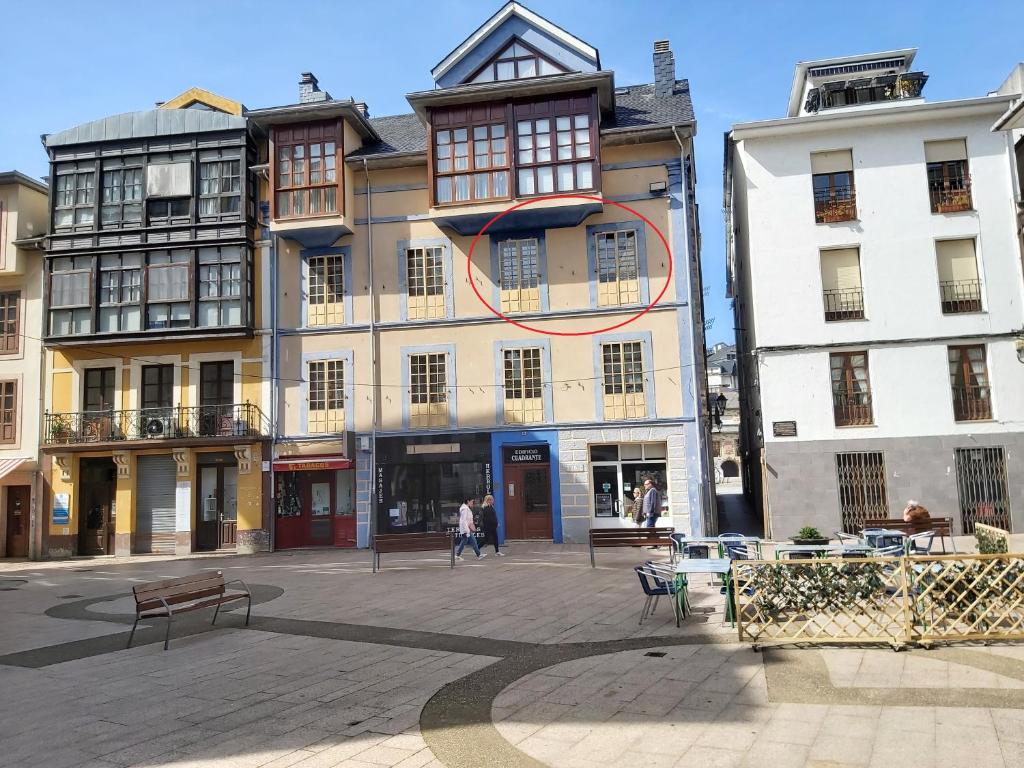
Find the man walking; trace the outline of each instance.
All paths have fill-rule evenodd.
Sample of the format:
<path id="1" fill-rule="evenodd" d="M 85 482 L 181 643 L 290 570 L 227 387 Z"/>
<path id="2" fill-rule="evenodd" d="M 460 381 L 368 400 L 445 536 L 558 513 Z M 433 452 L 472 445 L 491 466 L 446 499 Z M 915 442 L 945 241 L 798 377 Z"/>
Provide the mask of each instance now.
<path id="1" fill-rule="evenodd" d="M 656 527 L 657 521 L 660 516 L 661 503 L 660 494 L 654 482 L 651 477 L 644 478 L 644 486 L 645 492 L 643 500 L 644 527 Z"/>
<path id="2" fill-rule="evenodd" d="M 476 555 L 477 560 L 487 556 L 482 554 L 475 536 L 476 529 L 473 519 L 472 508 L 475 501 L 473 498 L 467 498 L 461 506 L 459 513 L 459 527 L 460 541 L 455 556 L 456 560 L 462 560 L 462 552 L 468 540 Z"/>

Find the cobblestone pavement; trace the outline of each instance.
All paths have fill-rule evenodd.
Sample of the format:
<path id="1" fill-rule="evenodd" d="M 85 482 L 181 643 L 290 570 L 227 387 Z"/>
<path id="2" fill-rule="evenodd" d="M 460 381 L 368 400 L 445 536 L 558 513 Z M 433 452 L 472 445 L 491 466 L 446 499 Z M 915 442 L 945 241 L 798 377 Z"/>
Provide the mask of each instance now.
<path id="1" fill-rule="evenodd" d="M 513 543 L 506 558 L 463 563 L 451 572 L 444 557 L 428 555 L 383 556 L 383 571 L 373 575 L 367 552 L 311 551 L 244 557 L 100 559 L 0 565 L 0 767 L 256 766 L 403 766 L 733 766 L 1024 766 L 1024 647 L 963 647 L 901 653 L 872 649 L 750 651 L 723 620 L 720 591 L 700 576 L 691 588 L 697 613 L 677 629 L 667 605 L 638 627 L 641 596 L 631 565 L 659 553 L 637 550 L 600 551 L 596 570 L 582 547 Z M 138 632 L 134 648 L 124 650 L 133 604 L 128 594 L 132 585 L 215 567 L 252 585 L 256 600 L 248 629 L 237 610 L 223 615 L 214 629 L 203 611 L 176 620 L 169 652 L 162 651 L 162 621 Z"/>

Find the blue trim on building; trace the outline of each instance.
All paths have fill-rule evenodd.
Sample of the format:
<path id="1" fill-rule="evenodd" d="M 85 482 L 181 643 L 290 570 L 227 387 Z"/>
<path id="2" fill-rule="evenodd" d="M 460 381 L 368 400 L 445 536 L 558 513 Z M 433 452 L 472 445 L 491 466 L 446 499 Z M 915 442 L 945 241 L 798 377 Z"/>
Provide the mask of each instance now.
<path id="1" fill-rule="evenodd" d="M 548 444 L 550 454 L 551 506 L 553 542 L 562 544 L 563 536 L 562 526 L 558 445 L 558 430 L 522 430 L 521 431 L 492 433 L 491 437 L 492 449 L 492 483 L 499 523 L 499 540 L 505 540 L 504 494 L 505 489 L 503 473 L 502 448 L 506 446 L 525 446 L 541 444 Z"/>
<path id="2" fill-rule="evenodd" d="M 644 373 L 645 402 L 648 420 L 656 418 L 656 411 L 652 343 L 652 335 L 650 331 L 637 331 L 626 333 L 607 334 L 593 337 L 593 358 L 595 378 L 594 382 L 595 404 L 595 418 L 599 421 L 603 420 L 604 381 L 601 348 L 604 343 L 641 341 Z M 604 420 L 610 426 L 626 422 L 610 421 Z"/>
<path id="3" fill-rule="evenodd" d="M 439 345 L 406 346 L 400 347 L 402 382 L 402 424 L 404 430 L 411 430 L 410 421 L 411 390 L 410 381 L 410 364 L 409 359 L 411 355 L 443 352 L 446 356 L 446 390 L 448 401 L 448 422 L 446 426 L 429 429 L 416 428 L 416 432 L 447 431 L 457 428 L 458 423 L 457 412 L 456 361 L 455 344 L 437 344 Z M 475 430 L 480 432 L 480 427 Z"/>
<path id="4" fill-rule="evenodd" d="M 588 270 L 588 283 L 591 308 L 598 308 L 598 266 L 595 234 L 613 231 L 631 231 L 635 232 L 640 294 L 640 302 L 636 305 L 620 305 L 624 306 L 645 306 L 650 303 L 649 294 L 646 237 L 646 226 L 640 221 L 635 219 L 631 221 L 588 225 L 586 229 Z"/>
<path id="5" fill-rule="evenodd" d="M 339 247 L 321 247 L 302 249 L 300 253 L 301 275 L 301 302 L 299 324 L 301 328 L 314 328 L 318 330 L 340 327 L 336 325 L 328 325 L 308 326 L 309 272 L 309 258 L 319 256 L 340 254 L 342 258 L 343 282 L 343 301 L 344 325 L 350 325 L 353 321 L 352 296 L 352 265 L 351 246 L 346 245 Z"/>
<path id="6" fill-rule="evenodd" d="M 337 350 L 333 351 L 308 352 L 303 354 L 301 358 L 302 382 L 300 386 L 300 395 L 301 399 L 299 425 L 301 436 L 310 436 L 308 429 L 309 381 L 308 372 L 308 363 L 313 361 L 342 360 L 343 366 L 345 409 L 345 426 L 346 432 L 350 433 L 354 431 L 354 367 L 352 350 Z M 343 437 L 345 433 L 338 433 L 316 433 L 316 437 L 327 439 L 334 437 Z"/>
<path id="7" fill-rule="evenodd" d="M 505 241 L 510 240 L 538 239 L 538 270 L 540 301 L 540 312 L 545 313 L 549 312 L 549 289 L 545 230 L 539 230 L 531 231 L 525 230 L 521 232 L 510 233 L 499 236 L 490 236 L 491 273 L 493 285 L 493 295 L 492 306 L 496 309 L 501 310 L 501 277 L 500 244 Z"/>
<path id="8" fill-rule="evenodd" d="M 541 348 L 542 380 L 543 416 L 544 422 L 550 424 L 553 420 L 552 373 L 551 360 L 550 337 L 536 340 L 508 341 L 494 341 L 495 402 L 495 421 L 500 426 L 507 426 L 504 417 L 504 377 L 503 352 L 507 349 L 522 349 Z"/>
<path id="9" fill-rule="evenodd" d="M 443 255 L 445 318 L 454 318 L 453 282 L 454 278 L 452 253 L 453 247 L 451 241 L 447 238 L 428 238 L 425 239 L 401 240 L 397 242 L 398 281 L 400 304 L 400 317 L 403 322 L 415 323 L 416 321 L 408 318 L 407 250 L 415 248 L 442 247 Z"/>

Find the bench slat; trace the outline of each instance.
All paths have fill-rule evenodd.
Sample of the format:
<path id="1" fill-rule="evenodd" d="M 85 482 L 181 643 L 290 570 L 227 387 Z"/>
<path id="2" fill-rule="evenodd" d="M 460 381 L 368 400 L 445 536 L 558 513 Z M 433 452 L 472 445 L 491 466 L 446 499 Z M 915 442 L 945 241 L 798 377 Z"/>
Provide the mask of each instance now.
<path id="1" fill-rule="evenodd" d="M 220 604 L 249 597 L 246 593 L 231 593 L 208 600 L 202 600 L 198 602 L 184 606 L 178 607 L 173 607 L 173 614 L 177 614 L 214 606 Z M 140 614 L 140 618 L 145 619 L 149 618 L 166 617 L 168 612 L 158 603 L 156 607 L 162 610 L 155 610 L 152 608 L 139 608 Z"/>
<path id="2" fill-rule="evenodd" d="M 206 571 L 197 574 L 171 579 L 151 582 L 133 587 L 133 592 L 138 596 L 144 596 L 148 593 L 166 593 L 173 594 L 179 592 L 186 592 L 208 582 L 213 583 L 224 583 L 224 577 L 222 571 Z"/>

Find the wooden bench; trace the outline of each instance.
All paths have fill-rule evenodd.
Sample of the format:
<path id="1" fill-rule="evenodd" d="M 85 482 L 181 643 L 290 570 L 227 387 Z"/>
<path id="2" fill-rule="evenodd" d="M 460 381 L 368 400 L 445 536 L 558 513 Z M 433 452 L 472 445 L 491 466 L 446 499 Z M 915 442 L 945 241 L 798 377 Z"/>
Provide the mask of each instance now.
<path id="1" fill-rule="evenodd" d="M 590 529 L 589 534 L 590 555 L 591 565 L 595 568 L 595 548 L 604 547 L 667 547 L 672 551 L 673 542 L 671 538 L 674 528 L 670 527 L 641 527 L 639 528 L 612 528 Z"/>
<path id="2" fill-rule="evenodd" d="M 956 549 L 952 534 L 952 518 L 933 518 L 928 520 L 907 522 L 901 518 L 893 519 L 866 519 L 863 524 L 863 528 L 882 528 L 900 531 L 909 536 L 920 533 L 933 532 L 940 539 L 943 549 L 943 553 L 946 553 L 945 538 L 949 537 L 954 553 Z"/>
<path id="3" fill-rule="evenodd" d="M 373 538 L 372 553 L 373 573 L 378 572 L 380 565 L 380 554 L 387 553 L 419 552 L 426 551 L 448 551 L 450 556 L 450 567 L 454 569 L 455 559 L 455 544 L 458 537 L 448 532 L 420 532 L 413 533 L 375 534 Z"/>
<path id="4" fill-rule="evenodd" d="M 168 649 L 171 624 L 175 615 L 208 607 L 217 606 L 211 623 L 215 623 L 221 604 L 243 599 L 248 601 L 245 625 L 249 624 L 252 600 L 248 587 L 240 580 L 225 581 L 222 571 L 203 571 L 189 576 L 138 585 L 132 588 L 136 606 L 136 616 L 126 647 L 130 647 L 139 621 L 145 619 L 167 617 L 164 651 Z M 242 590 L 227 592 L 227 584 L 240 584 Z"/>

